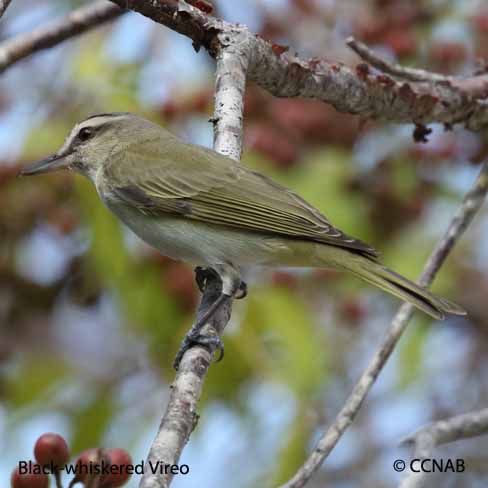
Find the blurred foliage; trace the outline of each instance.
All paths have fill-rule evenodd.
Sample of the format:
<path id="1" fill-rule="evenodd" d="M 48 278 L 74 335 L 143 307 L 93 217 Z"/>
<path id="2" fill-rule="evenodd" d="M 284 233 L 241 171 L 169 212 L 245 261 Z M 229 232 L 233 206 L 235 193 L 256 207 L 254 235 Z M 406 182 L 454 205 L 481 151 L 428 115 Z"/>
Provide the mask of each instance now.
<path id="1" fill-rule="evenodd" d="M 183 137 L 199 143 L 211 141 L 212 85 L 209 57 L 194 53 L 188 41 L 134 15 L 129 16 L 11 68 L 2 78 L 0 96 L 1 151 L 0 182 L 0 394 L 6 417 L 6 445 L 2 458 L 12 463 L 29 455 L 12 442 L 32 417 L 54 413 L 64 418 L 62 426 L 74 452 L 115 439 L 133 452 L 133 459 L 142 458 L 161 414 L 162 399 L 174 374 L 170 366 L 184 334 L 192 322 L 198 297 L 191 266 L 166 259 L 135 238 L 104 208 L 91 184 L 78 176 L 62 174 L 19 180 L 14 177 L 20 165 L 55 152 L 78 119 L 98 112 L 133 111 L 159 122 Z M 211 415 L 217 405 L 239 422 L 239 436 L 224 422 L 205 444 L 218 461 L 176 482 L 175 486 L 209 485 L 219 478 L 224 486 L 273 486 L 287 479 L 304 459 L 322 426 L 330 423 L 383 334 L 398 302 L 353 278 L 329 271 L 258 270 L 250 274 L 248 298 L 234 305 L 233 319 L 225 335 L 226 359 L 211 367 L 203 392 L 197 436 L 216 424 Z M 250 84 L 245 97 L 245 163 L 297 191 L 344 231 L 376 246 L 386 264 L 413 279 L 417 275 L 488 152 L 487 135 L 435 127 L 428 144 L 414 144 L 407 129 L 336 113 L 330 106 L 309 100 L 276 99 Z M 347 449 L 324 472 L 326 486 L 391 486 L 396 479 L 387 460 L 400 437 L 429 419 L 463 412 L 486 402 L 487 321 L 486 212 L 473 225 L 435 281 L 434 290 L 464 305 L 470 313 L 469 319 L 449 319 L 441 326 L 419 313 L 344 443 Z M 312 0 L 290 0 L 277 9 L 276 2 L 216 2 L 217 12 L 241 18 L 264 37 L 288 46 L 308 56 L 324 56 L 354 66 L 359 60 L 344 47 L 344 38 L 351 33 L 399 62 L 454 74 L 473 72 L 478 58 L 488 59 L 488 11 L 482 2 L 437 2 L 386 0 L 321 2 Z M 32 1 L 10 6 L 0 28 L 14 28 L 17 18 L 29 25 L 70 10 L 66 3 L 52 0 L 41 5 Z M 399 400 L 430 414 L 403 417 L 394 411 Z M 471 447 L 481 453 L 481 440 L 472 440 Z M 31 427 L 33 437 L 43 426 Z M 197 463 L 200 452 L 187 462 Z"/>

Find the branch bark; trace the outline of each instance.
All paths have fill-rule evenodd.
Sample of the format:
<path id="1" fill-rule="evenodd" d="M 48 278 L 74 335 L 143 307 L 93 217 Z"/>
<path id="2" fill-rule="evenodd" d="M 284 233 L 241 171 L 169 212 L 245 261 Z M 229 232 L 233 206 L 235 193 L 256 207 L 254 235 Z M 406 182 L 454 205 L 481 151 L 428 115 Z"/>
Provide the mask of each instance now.
<path id="1" fill-rule="evenodd" d="M 197 406 L 201 393 L 205 376 L 213 357 L 214 349 L 195 346 L 187 351 L 183 356 L 175 379 L 171 387 L 171 392 L 169 401 L 158 431 L 150 449 L 145 465 L 144 473 L 139 484 L 140 488 L 168 488 L 174 476 L 169 469 L 167 474 L 152 473 L 151 466 L 157 466 L 162 464 L 177 465 L 183 449 L 187 442 L 198 421 Z M 197 314 L 197 318 L 203 315 L 210 305 L 219 297 L 222 284 L 216 276 L 208 280 Z M 206 331 L 221 334 L 230 318 L 231 312 L 231 302 L 228 302 L 225 306 L 221 307 L 210 321 Z M 207 331 L 211 327 L 213 331 Z"/>
<path id="2" fill-rule="evenodd" d="M 203 45 L 214 58 L 220 49 L 222 40 L 238 36 L 250 49 L 248 78 L 277 97 L 302 97 L 320 100 L 334 106 L 338 111 L 400 123 L 427 124 L 437 122 L 451 126 L 459 122 L 471 130 L 479 130 L 488 125 L 488 107 L 485 74 L 460 83 L 454 78 L 445 78 L 434 83 L 432 79 L 399 81 L 384 73 L 373 73 L 365 63 L 353 70 L 339 63 L 329 63 L 320 59 L 305 59 L 290 53 L 287 47 L 272 44 L 249 31 L 246 26 L 235 24 L 210 16 L 182 0 L 155 0 L 149 1 L 127 0 L 110 0 L 117 4 L 138 12 L 190 38 L 197 50 Z M 474 86 L 484 88 L 477 91 Z"/>
<path id="3" fill-rule="evenodd" d="M 304 486 L 325 460 L 354 419 L 366 397 L 406 328 L 414 310 L 410 304 L 404 304 L 400 308 L 393 320 L 380 346 L 367 366 L 356 385 L 332 424 L 319 440 L 313 452 L 292 478 L 279 488 L 300 488 Z M 459 209 L 452 219 L 446 232 L 437 245 L 426 264 L 418 283 L 425 287 L 429 286 L 450 252 L 482 206 L 488 191 L 488 163 L 485 163 L 473 187 L 466 195 Z"/>
<path id="4" fill-rule="evenodd" d="M 177 464 L 184 447 L 197 423 L 198 416 L 196 411 L 204 380 L 214 353 L 214 349 L 197 346 L 190 349 L 184 354 L 172 385 L 170 398 L 156 437 L 151 447 L 146 463 L 145 472 L 140 483 L 140 488 L 167 488 L 171 483 L 173 476 L 171 472 L 163 475 L 151 474 L 150 463 L 154 466 L 157 462 L 169 464 Z M 243 103 L 246 80 L 246 72 L 249 55 L 245 43 L 241 43 L 238 36 L 229 40 L 217 39 L 222 47 L 216 55 L 217 61 L 215 83 L 215 113 L 211 120 L 214 125 L 214 149 L 239 161 L 242 149 Z M 205 327 L 204 332 L 208 334 L 222 334 L 231 316 L 232 301 L 227 301 Z M 214 277 L 207 281 L 202 300 L 197 313 L 197 321 L 220 295 L 222 286 L 220 280 Z"/>
<path id="5" fill-rule="evenodd" d="M 458 440 L 481 435 L 488 433 L 488 409 L 482 409 L 482 410 L 461 415 L 427 425 L 405 439 L 402 443 L 412 443 L 414 447 L 413 459 L 425 459 L 432 458 L 435 448 L 440 445 Z M 430 473 L 424 472 L 415 472 L 411 471 L 400 483 L 399 488 L 422 488 L 426 486 L 429 478 Z"/>
<path id="6" fill-rule="evenodd" d="M 122 9 L 104 0 L 94 2 L 90 5 L 76 9 L 65 17 L 58 19 L 24 34 L 20 34 L 0 44 L 0 73 L 4 71 L 15 63 L 37 52 L 54 46 L 63 41 L 85 32 L 103 23 L 113 19 L 125 12 Z"/>
<path id="7" fill-rule="evenodd" d="M 480 130 L 488 125 L 488 74 L 464 78 L 446 77 L 433 73 L 390 65 L 377 57 L 363 45 L 363 50 L 356 42 L 355 50 L 373 65 L 380 69 L 382 73 L 373 73 L 366 64 L 360 64 L 353 70 L 340 63 L 329 63 L 318 58 L 307 59 L 291 54 L 287 47 L 272 44 L 250 32 L 246 26 L 229 23 L 211 16 L 182 0 L 110 0 L 124 9 L 128 8 L 138 12 L 190 38 L 197 50 L 202 46 L 215 58 L 222 48 L 222 40 L 238 37 L 245 43 L 250 52 L 247 69 L 249 78 L 277 97 L 302 97 L 316 99 L 333 105 L 338 111 L 400 123 L 427 124 L 437 122 L 450 126 L 459 123 L 471 130 Z M 103 1 L 98 1 L 91 5 L 76 10 L 66 17 L 0 44 L 0 73 L 16 62 L 38 51 L 50 47 L 114 18 L 123 11 Z M 391 75 L 400 76 L 401 80 L 394 79 Z"/>

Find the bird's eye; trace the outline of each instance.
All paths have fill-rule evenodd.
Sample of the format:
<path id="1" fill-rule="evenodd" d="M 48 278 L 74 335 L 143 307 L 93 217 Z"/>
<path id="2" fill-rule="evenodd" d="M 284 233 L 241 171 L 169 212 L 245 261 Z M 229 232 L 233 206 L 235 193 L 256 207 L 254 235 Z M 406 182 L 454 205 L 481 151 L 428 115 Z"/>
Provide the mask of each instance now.
<path id="1" fill-rule="evenodd" d="M 78 138 L 82 141 L 85 141 L 92 137 L 93 133 L 94 133 L 92 129 L 85 127 L 80 130 L 78 134 Z"/>

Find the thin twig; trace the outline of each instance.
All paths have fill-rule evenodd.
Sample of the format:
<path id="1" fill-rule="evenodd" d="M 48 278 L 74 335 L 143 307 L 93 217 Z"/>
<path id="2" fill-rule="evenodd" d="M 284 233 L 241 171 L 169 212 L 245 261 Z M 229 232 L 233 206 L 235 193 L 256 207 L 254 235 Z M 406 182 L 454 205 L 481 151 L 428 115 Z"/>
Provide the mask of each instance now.
<path id="1" fill-rule="evenodd" d="M 11 2 L 11 0 L 0 0 L 0 18 L 3 16 L 6 10 L 10 4 Z"/>
<path id="2" fill-rule="evenodd" d="M 382 72 L 395 76 L 399 78 L 415 82 L 419 81 L 442 82 L 449 79 L 447 76 L 427 71 L 420 69 L 405 67 L 395 63 L 391 63 L 382 58 L 375 53 L 365 44 L 357 40 L 352 36 L 346 39 L 346 44 L 363 59 Z"/>
<path id="3" fill-rule="evenodd" d="M 379 56 L 371 50 L 368 46 L 350 36 L 346 41 L 347 45 L 358 54 L 361 58 L 369 63 L 374 67 L 383 72 L 404 80 L 408 80 L 414 82 L 429 82 L 434 84 L 439 83 L 446 85 L 459 90 L 468 96 L 478 99 L 486 99 L 488 96 L 488 74 L 485 73 L 473 76 L 463 77 L 448 76 L 419 69 L 401 66 L 401 65 L 389 62 Z"/>
<path id="4" fill-rule="evenodd" d="M 346 430 L 351 424 L 370 390 L 406 328 L 413 313 L 413 307 L 409 304 L 404 304 L 400 308 L 393 320 L 380 346 L 361 376 L 333 423 L 320 439 L 312 453 L 292 478 L 279 488 L 302 488 L 323 463 Z M 430 285 L 446 258 L 483 204 L 488 188 L 488 163 L 485 163 L 473 187 L 466 195 L 460 207 L 452 219 L 445 234 L 438 243 L 430 257 L 418 282 L 421 285 L 426 287 Z"/>
<path id="5" fill-rule="evenodd" d="M 0 72 L 4 71 L 18 61 L 27 57 L 41 50 L 49 48 L 54 46 L 65 40 L 85 32 L 99 25 L 115 18 L 124 13 L 124 10 L 111 3 L 104 0 L 101 0 L 75 10 L 63 18 L 55 20 L 44 26 L 39 27 L 27 33 L 21 34 L 7 40 L 0 44 Z"/>
<path id="6" fill-rule="evenodd" d="M 488 407 L 479 411 L 468 413 L 433 423 L 422 428 L 413 434 L 404 439 L 401 443 L 410 443 L 414 444 L 414 450 L 413 459 L 418 459 L 420 460 L 432 458 L 435 447 L 458 440 L 482 435 L 488 433 Z M 410 471 L 400 484 L 398 488 L 422 488 L 426 486 L 430 474 L 421 470 Z"/>
<path id="7" fill-rule="evenodd" d="M 461 439 L 477 436 L 488 433 L 488 408 L 460 415 L 432 423 L 421 428 L 401 441 L 402 444 L 408 444 L 413 443 L 415 446 L 415 454 L 419 456 L 426 457 L 422 447 L 426 438 L 430 437 L 434 446 L 452 442 Z"/>

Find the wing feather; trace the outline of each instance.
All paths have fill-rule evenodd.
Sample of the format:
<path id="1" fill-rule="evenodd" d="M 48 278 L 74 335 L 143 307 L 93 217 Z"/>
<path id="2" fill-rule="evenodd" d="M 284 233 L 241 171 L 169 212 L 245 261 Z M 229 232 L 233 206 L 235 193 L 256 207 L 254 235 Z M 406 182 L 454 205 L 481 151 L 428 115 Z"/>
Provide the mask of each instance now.
<path id="1" fill-rule="evenodd" d="M 148 214 L 175 214 L 217 225 L 281 235 L 290 238 L 305 239 L 350 249 L 373 258 L 379 255 L 374 249 L 361 241 L 348 236 L 333 226 L 326 217 L 297 194 L 266 177 L 226 157 L 199 146 L 183 145 L 175 138 L 161 142 L 149 141 L 145 146 L 143 153 L 126 148 L 123 153 L 115 154 L 104 168 L 107 189 L 131 205 Z M 177 151 L 184 164 L 174 162 L 171 155 Z M 133 170 L 136 160 L 138 171 Z"/>

